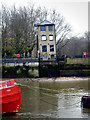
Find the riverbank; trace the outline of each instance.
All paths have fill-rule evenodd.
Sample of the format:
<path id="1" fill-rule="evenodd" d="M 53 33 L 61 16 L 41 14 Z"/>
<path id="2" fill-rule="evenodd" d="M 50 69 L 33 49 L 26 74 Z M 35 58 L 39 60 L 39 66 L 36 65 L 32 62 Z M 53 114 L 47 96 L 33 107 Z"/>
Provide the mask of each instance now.
<path id="1" fill-rule="evenodd" d="M 75 77 L 73 76 L 82 77 L 86 77 L 90 76 L 90 65 L 78 64 L 73 64 L 59 63 L 61 62 L 55 63 L 47 63 L 47 60 L 45 64 L 45 62 L 40 64 L 39 66 L 32 66 L 25 64 L 24 64 L 20 66 L 21 65 L 9 66 L 3 65 L 2 68 L 2 77 L 5 78 L 37 78 L 41 77 L 39 78 L 48 77 L 48 78 L 55 77 Z"/>
<path id="2" fill-rule="evenodd" d="M 53 78 L 55 77 L 51 78 L 16 78 L 16 82 L 21 83 L 35 82 L 59 82 L 68 81 L 66 82 L 71 81 L 81 81 L 79 80 L 83 81 L 81 80 L 87 80 L 87 82 L 90 78 L 90 77 L 61 77 Z M 5 79 L 2 79 L 2 81 L 7 80 L 9 79 L 7 78 L 3 78 Z M 0 79 L 0 80 L 1 80 L 1 79 Z"/>

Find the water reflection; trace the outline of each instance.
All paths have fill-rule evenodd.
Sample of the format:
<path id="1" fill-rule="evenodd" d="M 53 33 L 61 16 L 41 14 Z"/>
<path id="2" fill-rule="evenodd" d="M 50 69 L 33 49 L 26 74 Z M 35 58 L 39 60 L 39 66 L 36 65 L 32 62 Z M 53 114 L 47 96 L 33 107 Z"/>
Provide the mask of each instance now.
<path id="1" fill-rule="evenodd" d="M 44 89 L 39 89 L 43 87 L 38 86 L 41 84 L 39 83 L 33 83 L 33 85 L 29 84 L 25 86 L 22 87 L 22 103 L 20 111 L 22 113 L 18 115 L 22 115 L 26 116 L 24 115 L 33 116 L 31 117 L 36 116 L 49 116 L 51 115 L 51 111 L 56 110 L 57 108 L 57 104 L 58 100 L 57 97 L 58 99 L 57 95 L 55 95 L 52 91 L 52 89 L 49 89 L 48 92 L 46 87 L 46 91 L 44 87 Z M 23 104 L 24 103 L 26 104 Z"/>
<path id="2" fill-rule="evenodd" d="M 85 109 L 81 108 L 81 97 L 84 95 L 88 94 L 88 89 L 89 91 L 88 84 L 88 80 L 84 81 L 86 80 L 82 81 L 81 80 L 79 81 L 70 81 L 52 82 L 34 82 L 23 84 L 23 86 L 21 88 L 22 93 L 21 108 L 17 114 L 14 118 L 16 117 L 20 117 L 20 118 L 24 117 L 45 118 L 47 117 L 52 118 L 86 118 L 89 116 L 90 112 L 90 110 L 89 109 Z"/>

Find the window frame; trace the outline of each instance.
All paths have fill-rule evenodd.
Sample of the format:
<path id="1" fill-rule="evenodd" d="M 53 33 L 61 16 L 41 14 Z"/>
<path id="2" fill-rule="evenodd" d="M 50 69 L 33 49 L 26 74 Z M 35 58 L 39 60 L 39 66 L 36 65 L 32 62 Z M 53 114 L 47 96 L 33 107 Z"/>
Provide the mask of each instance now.
<path id="1" fill-rule="evenodd" d="M 46 31 L 46 26 L 40 26 L 40 31 Z"/>
<path id="2" fill-rule="evenodd" d="M 53 36 L 53 35 L 50 35 L 49 36 L 49 41 L 53 41 L 54 40 L 54 37 Z M 53 37 L 53 39 L 50 39 L 51 36 L 52 36 Z"/>
<path id="3" fill-rule="evenodd" d="M 47 36 L 45 35 L 41 35 L 41 40 L 41 41 L 46 41 L 47 39 Z M 44 40 L 42 38 L 45 37 L 46 37 L 46 39 Z"/>
<path id="4" fill-rule="evenodd" d="M 53 26 L 51 25 L 49 26 L 48 27 L 49 31 L 53 31 Z"/>
<path id="5" fill-rule="evenodd" d="M 50 45 L 50 52 L 54 52 L 54 45 Z M 51 46 L 53 46 L 53 50 L 52 51 Z"/>
<path id="6" fill-rule="evenodd" d="M 42 48 L 42 52 L 47 52 L 47 45 L 43 45 Z M 45 51 L 43 47 L 46 47 L 46 49 Z"/>

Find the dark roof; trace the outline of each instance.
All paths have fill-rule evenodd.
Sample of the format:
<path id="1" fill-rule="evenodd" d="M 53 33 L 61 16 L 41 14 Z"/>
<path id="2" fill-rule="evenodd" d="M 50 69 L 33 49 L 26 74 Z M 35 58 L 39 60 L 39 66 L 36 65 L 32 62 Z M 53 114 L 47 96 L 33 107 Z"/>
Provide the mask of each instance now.
<path id="1" fill-rule="evenodd" d="M 56 25 L 52 23 L 46 20 L 37 25 L 39 26 L 48 25 L 48 26 L 51 25 Z"/>

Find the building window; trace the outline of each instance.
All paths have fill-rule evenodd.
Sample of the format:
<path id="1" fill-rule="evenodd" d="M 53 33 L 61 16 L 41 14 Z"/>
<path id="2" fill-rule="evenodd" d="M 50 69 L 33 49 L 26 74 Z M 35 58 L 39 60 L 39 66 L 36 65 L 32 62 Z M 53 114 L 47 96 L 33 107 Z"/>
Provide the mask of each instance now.
<path id="1" fill-rule="evenodd" d="M 42 47 L 42 52 L 47 52 L 47 47 L 48 46 L 44 45 Z"/>
<path id="2" fill-rule="evenodd" d="M 54 52 L 54 45 L 50 45 L 50 52 Z"/>
<path id="3" fill-rule="evenodd" d="M 52 41 L 53 41 L 53 35 L 49 35 L 49 40 Z"/>
<path id="4" fill-rule="evenodd" d="M 39 27 L 41 28 L 41 31 L 46 31 L 46 27 L 44 26 Z"/>
<path id="5" fill-rule="evenodd" d="M 42 41 L 46 41 L 46 35 L 42 35 L 41 38 Z"/>
<path id="6" fill-rule="evenodd" d="M 49 31 L 53 31 L 53 26 L 47 26 L 49 27 Z"/>

